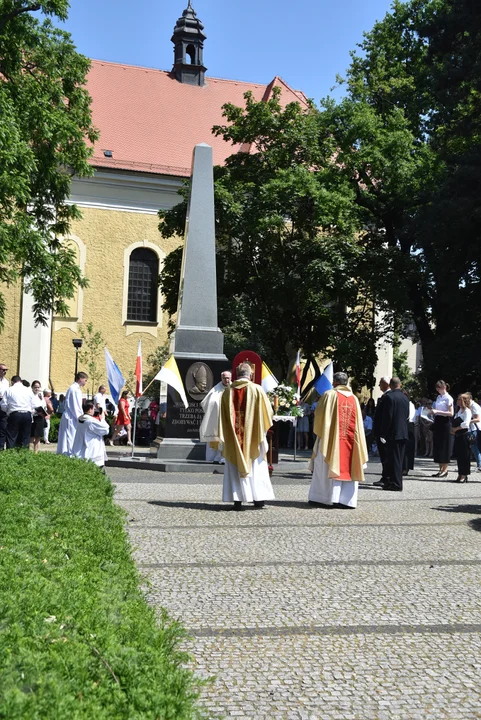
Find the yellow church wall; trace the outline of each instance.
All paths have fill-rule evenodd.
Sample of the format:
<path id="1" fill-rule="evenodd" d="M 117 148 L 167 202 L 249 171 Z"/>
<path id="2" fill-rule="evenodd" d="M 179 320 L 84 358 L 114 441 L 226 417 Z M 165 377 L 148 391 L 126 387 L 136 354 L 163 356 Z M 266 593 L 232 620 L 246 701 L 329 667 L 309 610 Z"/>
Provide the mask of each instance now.
<path id="1" fill-rule="evenodd" d="M 158 231 L 158 217 L 154 214 L 87 208 L 82 208 L 82 219 L 73 224 L 71 234 L 74 242 L 77 238 L 84 247 L 84 272 L 90 284 L 73 303 L 71 318 L 55 318 L 52 336 L 51 377 L 55 390 L 61 392 L 71 384 L 75 366 L 75 351 L 71 340 L 79 336 L 78 327 L 93 322 L 94 331 L 101 331 L 109 350 L 125 377 L 135 369 L 138 342 L 141 338 L 144 367 L 148 355 L 167 340 L 167 315 L 159 313 L 157 326 L 142 327 L 138 324 L 123 323 L 123 299 L 127 291 L 124 268 L 124 261 L 129 262 L 124 250 L 135 244 L 142 243 L 159 248 L 163 257 L 180 244 L 178 238 L 164 240 Z M 107 383 L 103 353 L 98 363 L 103 370 L 101 382 Z"/>
<path id="2" fill-rule="evenodd" d="M 20 333 L 22 291 L 22 283 L 18 282 L 9 286 L 5 285 L 1 286 L 0 291 L 5 300 L 6 308 L 4 327 L 0 334 L 0 362 L 5 363 L 8 368 L 7 378 L 9 378 L 19 372 L 19 355 Z"/>

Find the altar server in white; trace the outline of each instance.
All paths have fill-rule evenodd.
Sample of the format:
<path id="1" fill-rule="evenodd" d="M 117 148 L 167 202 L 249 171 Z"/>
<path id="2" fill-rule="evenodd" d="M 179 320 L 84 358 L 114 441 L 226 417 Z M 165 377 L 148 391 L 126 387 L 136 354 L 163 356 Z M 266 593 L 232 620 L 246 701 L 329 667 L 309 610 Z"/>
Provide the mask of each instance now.
<path id="1" fill-rule="evenodd" d="M 313 475 L 308 498 L 310 503 L 353 508 L 357 507 L 358 483 L 364 480 L 364 470 L 368 457 L 362 415 L 358 401 L 347 384 L 349 379 L 345 373 L 339 372 L 333 375 L 333 388 L 322 395 L 316 408 L 314 420 L 314 431 L 316 438 L 311 463 Z"/>
<path id="2" fill-rule="evenodd" d="M 202 401 L 201 405 L 204 412 L 204 417 L 200 429 L 200 440 L 206 443 L 206 460 L 217 464 L 224 463 L 221 450 L 219 435 L 219 419 L 220 405 L 222 394 L 226 388 L 231 384 L 232 379 L 232 375 L 230 371 L 225 371 L 221 373 L 221 381 L 213 387 Z"/>
<path id="3" fill-rule="evenodd" d="M 266 459 L 267 447 L 266 434 L 272 424 L 273 411 L 268 398 L 262 387 L 250 381 L 252 371 L 249 364 L 243 363 L 236 369 L 237 379 L 222 393 L 220 414 L 219 437 L 223 445 L 223 455 L 225 459 L 223 491 L 223 502 L 234 502 L 232 509 L 243 510 L 242 502 L 253 502 L 255 507 L 262 507 L 265 501 L 275 499 L 269 475 L 268 463 Z"/>
<path id="4" fill-rule="evenodd" d="M 60 424 L 58 436 L 57 454 L 62 454 L 67 456 L 71 456 L 77 428 L 78 424 L 78 418 L 83 414 L 82 401 L 82 389 L 85 385 L 88 379 L 88 375 L 83 372 L 78 372 L 75 378 L 75 382 L 69 387 L 65 397 L 65 407 Z"/>
<path id="5" fill-rule="evenodd" d="M 105 448 L 104 437 L 108 435 L 109 431 L 109 426 L 105 419 L 105 416 L 102 410 L 98 416 L 93 415 L 96 411 L 93 401 L 86 401 L 84 408 L 85 412 L 79 418 L 72 452 L 72 456 L 85 460 L 89 460 L 98 466 L 103 468 L 107 457 Z"/>

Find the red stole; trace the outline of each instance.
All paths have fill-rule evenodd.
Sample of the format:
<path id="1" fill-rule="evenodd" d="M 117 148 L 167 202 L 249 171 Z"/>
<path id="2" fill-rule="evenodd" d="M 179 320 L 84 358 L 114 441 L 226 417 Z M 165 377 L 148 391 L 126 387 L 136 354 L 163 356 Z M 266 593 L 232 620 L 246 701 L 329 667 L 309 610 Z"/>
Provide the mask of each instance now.
<path id="1" fill-rule="evenodd" d="M 339 448 L 340 470 L 339 479 L 344 480 L 351 480 L 351 468 L 354 444 L 354 436 L 356 425 L 356 403 L 353 395 L 347 397 L 338 391 L 338 416 L 339 438 Z"/>
<path id="2" fill-rule="evenodd" d="M 244 453 L 245 418 L 246 400 L 246 389 L 245 388 L 231 388 L 232 398 L 233 418 L 232 416 L 234 430 L 238 440 L 242 453 Z"/>

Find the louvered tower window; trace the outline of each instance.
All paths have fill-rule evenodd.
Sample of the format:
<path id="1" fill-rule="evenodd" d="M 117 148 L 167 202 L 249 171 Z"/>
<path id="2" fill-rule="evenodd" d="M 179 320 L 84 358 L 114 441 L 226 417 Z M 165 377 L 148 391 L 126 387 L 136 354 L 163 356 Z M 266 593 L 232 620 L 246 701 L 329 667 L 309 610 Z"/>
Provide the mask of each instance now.
<path id="1" fill-rule="evenodd" d="M 157 322 L 158 263 L 158 258 L 154 251 L 144 248 L 139 248 L 132 251 L 130 256 L 127 317 L 127 321 Z"/>

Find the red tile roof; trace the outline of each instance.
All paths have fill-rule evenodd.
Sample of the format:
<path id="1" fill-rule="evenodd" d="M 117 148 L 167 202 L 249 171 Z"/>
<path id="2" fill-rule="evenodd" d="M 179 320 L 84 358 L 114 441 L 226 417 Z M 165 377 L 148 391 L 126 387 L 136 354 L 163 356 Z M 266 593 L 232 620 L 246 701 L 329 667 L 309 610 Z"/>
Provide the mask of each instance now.
<path id="1" fill-rule="evenodd" d="M 206 77 L 206 86 L 200 87 L 179 83 L 169 72 L 140 67 L 93 60 L 88 78 L 88 89 L 93 100 L 92 104 L 93 122 L 100 132 L 100 137 L 95 146 L 91 164 L 95 166 L 186 177 L 190 175 L 193 146 L 204 141 L 213 147 L 215 164 L 221 164 L 236 149 L 221 138 L 213 136 L 211 130 L 214 125 L 223 124 L 222 105 L 228 102 L 244 106 L 243 94 L 250 89 L 256 100 L 267 100 L 276 86 L 282 89 L 281 101 L 284 105 L 295 100 L 307 107 L 307 100 L 302 92 L 291 89 L 279 76 L 266 85 Z M 104 150 L 112 151 L 112 157 L 104 157 Z"/>

